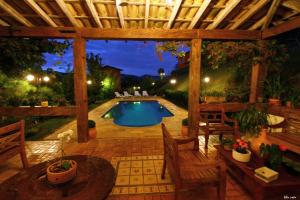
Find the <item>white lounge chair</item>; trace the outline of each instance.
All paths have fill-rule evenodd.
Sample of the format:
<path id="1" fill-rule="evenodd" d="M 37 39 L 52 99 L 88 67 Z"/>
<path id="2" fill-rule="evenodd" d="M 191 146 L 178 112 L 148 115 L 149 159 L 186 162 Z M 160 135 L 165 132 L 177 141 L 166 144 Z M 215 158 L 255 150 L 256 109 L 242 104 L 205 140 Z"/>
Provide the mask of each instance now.
<path id="1" fill-rule="evenodd" d="M 142 95 L 138 92 L 140 91 L 134 91 L 134 96 L 140 96 Z"/>
<path id="2" fill-rule="evenodd" d="M 125 97 L 118 92 L 114 92 L 114 93 L 116 97 L 116 98 L 120 98 Z"/>
<path id="3" fill-rule="evenodd" d="M 124 93 L 124 97 L 131 97 L 133 96 L 126 91 L 122 92 Z"/>
<path id="4" fill-rule="evenodd" d="M 146 97 L 150 96 L 149 95 L 147 91 L 142 91 L 142 95 Z"/>

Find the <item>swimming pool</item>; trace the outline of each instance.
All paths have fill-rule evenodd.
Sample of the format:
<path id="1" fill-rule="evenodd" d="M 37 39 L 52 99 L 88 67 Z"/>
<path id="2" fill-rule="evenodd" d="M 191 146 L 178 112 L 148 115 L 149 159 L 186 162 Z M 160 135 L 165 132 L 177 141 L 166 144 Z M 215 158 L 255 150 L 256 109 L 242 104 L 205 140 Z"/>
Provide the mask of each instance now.
<path id="1" fill-rule="evenodd" d="M 163 117 L 168 117 L 175 116 L 171 112 L 157 101 L 120 101 L 106 113 L 101 117 L 109 119 L 114 119 L 114 123 L 121 126 L 137 127 L 141 127 L 155 125 L 161 122 Z"/>

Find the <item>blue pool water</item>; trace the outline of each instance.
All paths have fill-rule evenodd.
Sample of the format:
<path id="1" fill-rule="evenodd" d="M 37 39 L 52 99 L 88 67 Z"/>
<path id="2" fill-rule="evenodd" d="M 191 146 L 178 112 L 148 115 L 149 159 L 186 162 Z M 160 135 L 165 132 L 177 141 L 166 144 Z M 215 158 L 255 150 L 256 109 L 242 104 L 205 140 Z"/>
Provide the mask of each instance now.
<path id="1" fill-rule="evenodd" d="M 119 101 L 118 104 L 113 107 L 106 113 L 102 116 L 103 118 L 114 119 L 114 123 L 121 126 L 139 127 L 155 125 L 155 124 L 159 124 L 162 120 L 163 117 L 169 117 L 174 115 L 168 110 L 168 109 L 163 106 L 157 101 Z"/>

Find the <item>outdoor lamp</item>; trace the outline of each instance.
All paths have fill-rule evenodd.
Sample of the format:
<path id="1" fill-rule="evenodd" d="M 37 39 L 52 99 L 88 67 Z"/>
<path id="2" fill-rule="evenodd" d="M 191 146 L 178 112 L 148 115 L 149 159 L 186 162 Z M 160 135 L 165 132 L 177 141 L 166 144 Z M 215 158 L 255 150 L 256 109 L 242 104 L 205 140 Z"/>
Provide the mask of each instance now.
<path id="1" fill-rule="evenodd" d="M 176 82 L 176 79 L 171 79 L 170 82 L 172 84 L 176 84 L 177 80 Z"/>
<path id="2" fill-rule="evenodd" d="M 91 85 L 92 83 L 91 79 L 90 81 L 89 79 L 87 82 L 88 85 Z"/>
<path id="3" fill-rule="evenodd" d="M 46 82 L 50 81 L 50 78 L 48 76 L 44 76 L 46 77 L 43 77 L 43 81 Z"/>
<path id="4" fill-rule="evenodd" d="M 209 77 L 205 77 L 204 80 L 205 84 L 206 83 L 210 82 L 210 78 Z"/>
<path id="5" fill-rule="evenodd" d="M 33 81 L 35 77 L 31 74 L 30 74 L 26 76 L 27 81 Z"/>

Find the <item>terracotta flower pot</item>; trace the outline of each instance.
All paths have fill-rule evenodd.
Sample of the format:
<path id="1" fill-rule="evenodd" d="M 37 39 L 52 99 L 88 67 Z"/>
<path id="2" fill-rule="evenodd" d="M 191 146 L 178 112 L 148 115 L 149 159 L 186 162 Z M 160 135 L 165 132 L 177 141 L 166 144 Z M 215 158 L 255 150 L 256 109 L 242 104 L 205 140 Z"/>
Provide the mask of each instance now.
<path id="1" fill-rule="evenodd" d="M 94 139 L 95 139 L 97 135 L 97 131 L 95 126 L 94 128 L 89 128 L 89 138 Z"/>
<path id="2" fill-rule="evenodd" d="M 188 126 L 186 126 L 182 125 L 182 127 L 181 132 L 182 136 L 188 136 Z"/>
<path id="3" fill-rule="evenodd" d="M 271 105 L 280 106 L 280 100 L 278 99 L 273 98 L 269 98 L 268 100 L 268 104 Z"/>
<path id="4" fill-rule="evenodd" d="M 251 157 L 251 151 L 247 150 L 247 153 L 245 154 L 237 152 L 234 148 L 232 151 L 232 157 L 236 160 L 240 162 L 249 162 Z"/>
<path id="5" fill-rule="evenodd" d="M 73 160 L 68 160 L 71 162 L 71 166 L 68 170 L 59 172 L 53 172 L 53 170 L 55 167 L 60 165 L 60 161 L 55 162 L 48 167 L 47 170 L 47 180 L 52 184 L 60 184 L 65 183 L 71 180 L 76 176 L 77 172 L 77 163 Z"/>

